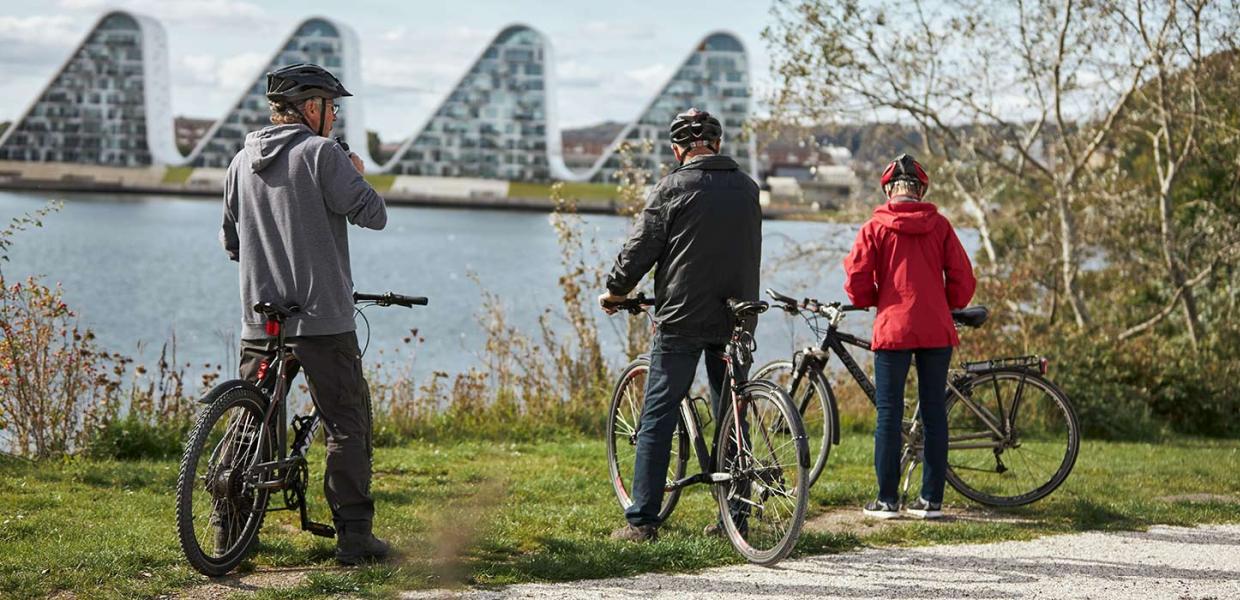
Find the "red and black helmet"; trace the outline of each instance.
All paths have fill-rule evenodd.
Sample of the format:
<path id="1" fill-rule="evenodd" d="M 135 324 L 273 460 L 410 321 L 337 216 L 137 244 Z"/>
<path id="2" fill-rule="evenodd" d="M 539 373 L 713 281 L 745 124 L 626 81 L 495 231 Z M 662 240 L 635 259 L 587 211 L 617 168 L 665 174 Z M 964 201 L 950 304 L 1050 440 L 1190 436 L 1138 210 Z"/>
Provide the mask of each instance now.
<path id="1" fill-rule="evenodd" d="M 902 154 L 890 163 L 883 171 L 880 182 L 881 187 L 886 193 L 889 185 L 897 181 L 909 181 L 918 184 L 923 195 L 928 190 L 929 178 L 922 166 L 911 155 Z"/>

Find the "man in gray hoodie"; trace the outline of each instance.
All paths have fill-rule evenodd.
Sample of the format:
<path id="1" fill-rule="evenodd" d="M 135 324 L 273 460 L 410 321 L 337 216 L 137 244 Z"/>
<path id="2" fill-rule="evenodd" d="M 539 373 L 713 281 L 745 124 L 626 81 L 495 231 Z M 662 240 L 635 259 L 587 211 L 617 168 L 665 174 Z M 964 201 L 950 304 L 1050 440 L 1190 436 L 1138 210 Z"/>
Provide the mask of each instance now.
<path id="1" fill-rule="evenodd" d="M 244 148 L 232 159 L 226 178 L 221 241 L 230 259 L 239 262 L 243 325 L 240 366 L 241 377 L 255 382 L 262 364 L 275 358 L 274 339 L 266 334 L 263 317 L 251 309 L 259 301 L 301 307 L 285 324 L 286 342 L 306 375 L 313 400 L 325 427 L 327 442 L 325 493 L 337 532 L 337 559 L 346 565 L 387 557 L 391 548 L 372 534 L 374 506 L 371 496 L 371 424 L 368 387 L 364 380 L 355 328 L 347 224 L 382 230 L 387 220 L 384 200 L 363 178 L 361 159 L 328 137 L 335 119 L 336 99 L 351 95 L 335 77 L 317 65 L 298 64 L 268 74 L 267 91 L 273 125 L 246 135 Z M 298 367 L 291 365 L 290 380 Z"/>

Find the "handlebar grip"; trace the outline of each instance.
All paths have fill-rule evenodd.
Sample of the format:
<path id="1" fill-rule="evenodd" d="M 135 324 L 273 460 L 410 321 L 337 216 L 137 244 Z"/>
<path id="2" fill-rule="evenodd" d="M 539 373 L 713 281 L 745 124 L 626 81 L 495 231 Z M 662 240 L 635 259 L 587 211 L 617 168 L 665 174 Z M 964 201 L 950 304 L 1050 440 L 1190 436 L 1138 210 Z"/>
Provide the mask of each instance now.
<path id="1" fill-rule="evenodd" d="M 389 292 L 384 294 L 372 294 L 360 293 L 354 292 L 353 297 L 355 303 L 362 302 L 374 302 L 382 306 L 394 304 L 407 307 L 411 307 L 415 305 L 424 306 L 428 305 L 428 298 L 424 297 L 420 297 L 406 296 Z"/>
<path id="2" fill-rule="evenodd" d="M 391 294 L 393 303 L 400 304 L 407 306 L 414 306 L 412 305 L 424 306 L 428 305 L 429 301 L 427 297 L 420 297 L 406 296 L 395 294 Z"/>

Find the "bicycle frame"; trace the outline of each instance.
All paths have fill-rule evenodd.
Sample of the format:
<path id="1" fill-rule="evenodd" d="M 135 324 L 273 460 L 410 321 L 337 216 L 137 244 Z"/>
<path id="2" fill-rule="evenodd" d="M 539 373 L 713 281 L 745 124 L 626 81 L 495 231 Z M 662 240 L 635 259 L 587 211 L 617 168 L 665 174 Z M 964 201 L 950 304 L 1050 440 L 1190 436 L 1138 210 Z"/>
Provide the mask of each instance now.
<path id="1" fill-rule="evenodd" d="M 737 369 L 736 365 L 748 366 L 752 359 L 743 339 L 749 333 L 741 331 L 729 341 L 724 351 L 717 356 L 725 362 L 724 378 L 720 391 L 718 405 L 713 412 L 713 422 L 722 424 L 725 418 L 734 419 L 737 448 L 743 447 L 742 434 L 744 408 L 735 390 L 748 382 L 746 368 Z M 706 446 L 693 399 L 687 397 L 680 402 L 681 413 L 689 428 L 688 434 L 699 463 L 700 472 L 673 482 L 666 487 L 665 492 L 699 483 L 723 483 L 733 479 L 730 474 L 717 471 L 720 459 L 709 449 L 717 447 L 723 427 L 718 425 L 713 432 L 710 447 Z"/>
<path id="2" fill-rule="evenodd" d="M 948 449 L 1001 449 L 1009 446 L 1014 439 L 1013 424 L 1021 402 L 1024 380 L 1019 383 L 1009 411 L 996 417 L 990 410 L 973 401 L 970 392 L 970 374 L 977 375 L 993 371 L 1004 366 L 1024 369 L 1024 364 L 1002 362 L 996 366 L 994 361 L 965 364 L 965 373 L 957 372 L 948 380 L 948 389 L 985 424 L 989 432 L 967 433 L 953 436 L 949 432 Z M 822 372 L 826 369 L 831 353 L 835 355 L 872 404 L 877 406 L 876 386 L 844 345 L 851 345 L 873 353 L 871 341 L 838 330 L 839 312 L 831 321 L 817 348 L 810 348 L 797 352 L 794 358 L 794 377 L 790 388 L 793 398 L 797 397 L 796 392 L 809 372 Z M 833 410 L 832 431 L 832 443 L 837 446 L 840 442 L 838 410 Z M 913 440 L 913 447 L 920 450 L 922 443 L 913 436 L 918 420 L 914 417 L 913 428 L 908 431 Z M 833 390 L 827 385 L 829 401 L 834 408 L 836 402 Z M 808 397 L 798 408 L 803 414 Z M 971 365 L 983 365 L 989 368 L 969 369 Z M 966 443 L 988 438 L 992 441 Z M 1004 411 L 1001 402 L 998 410 Z"/>

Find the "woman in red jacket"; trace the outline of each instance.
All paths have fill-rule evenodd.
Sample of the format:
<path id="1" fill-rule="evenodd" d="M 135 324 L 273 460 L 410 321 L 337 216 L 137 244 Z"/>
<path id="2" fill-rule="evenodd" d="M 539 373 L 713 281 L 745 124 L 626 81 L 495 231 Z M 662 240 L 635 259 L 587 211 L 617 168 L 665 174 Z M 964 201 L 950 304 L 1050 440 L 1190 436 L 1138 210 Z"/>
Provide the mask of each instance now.
<path id="1" fill-rule="evenodd" d="M 947 374 L 953 349 L 959 342 L 949 310 L 965 307 L 972 298 L 976 283 L 969 259 L 947 218 L 937 212 L 935 205 L 921 201 L 928 188 L 928 177 L 919 163 L 906 153 L 891 163 L 883 173 L 880 184 L 889 201 L 874 210 L 873 217 L 863 225 L 853 248 L 844 261 L 846 276 L 845 291 L 854 305 L 861 307 L 877 306 L 872 345 L 875 352 L 875 375 L 877 394 L 877 425 L 875 435 L 875 466 L 879 487 L 878 498 L 865 506 L 865 515 L 886 519 L 899 516 L 898 493 L 905 383 L 911 363 L 915 361 L 918 373 L 920 408 L 925 440 L 922 486 L 919 498 L 905 509 L 918 518 L 940 518 L 945 479 L 948 437 L 945 406 Z"/>

